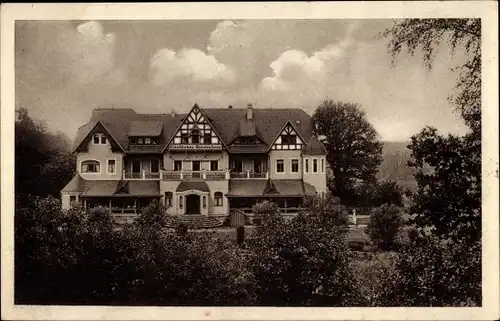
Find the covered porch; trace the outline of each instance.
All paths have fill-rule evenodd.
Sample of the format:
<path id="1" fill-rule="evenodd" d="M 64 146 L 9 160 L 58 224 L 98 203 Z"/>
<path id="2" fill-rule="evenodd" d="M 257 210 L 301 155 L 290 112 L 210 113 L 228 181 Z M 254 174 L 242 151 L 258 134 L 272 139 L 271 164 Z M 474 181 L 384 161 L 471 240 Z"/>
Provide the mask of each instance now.
<path id="1" fill-rule="evenodd" d="M 304 199 L 303 197 L 230 197 L 229 200 L 229 206 L 230 210 L 236 209 L 241 211 L 245 213 L 251 214 L 253 206 L 264 201 L 272 202 L 277 204 L 281 212 L 286 214 L 290 214 L 297 213 L 303 209 L 303 205 Z"/>
<path id="2" fill-rule="evenodd" d="M 149 205 L 152 201 L 160 199 L 160 196 L 152 197 L 107 197 L 82 197 L 80 198 L 82 205 L 84 209 L 90 209 L 101 206 L 109 209 L 112 214 L 137 214 L 145 207 Z"/>

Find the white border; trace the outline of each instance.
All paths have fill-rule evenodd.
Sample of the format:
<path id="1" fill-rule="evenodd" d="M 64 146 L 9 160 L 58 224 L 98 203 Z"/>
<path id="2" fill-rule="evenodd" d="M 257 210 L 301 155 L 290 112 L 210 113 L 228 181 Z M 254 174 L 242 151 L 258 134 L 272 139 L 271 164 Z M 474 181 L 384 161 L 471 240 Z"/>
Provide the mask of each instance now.
<path id="1" fill-rule="evenodd" d="M 170 319 L 203 320 L 232 320 L 236 319 L 257 320 L 267 319 L 284 320 L 351 319 L 420 320 L 485 320 L 493 320 L 499 318 L 498 239 L 499 214 L 498 207 L 498 51 L 498 3 L 493 1 L 389 2 L 367 2 L 240 3 L 104 4 L 1 4 L 1 68 L 2 72 L 1 83 L 1 153 L 2 259 L 2 319 L 76 320 L 84 318 L 94 320 Z M 483 115 L 483 153 L 482 158 L 483 188 L 483 308 L 477 308 L 244 308 L 238 307 L 211 308 L 193 307 L 188 308 L 126 307 L 13 306 L 13 222 L 14 146 L 13 142 L 14 124 L 14 20 L 98 20 L 102 19 L 129 20 L 168 19 L 173 20 L 196 19 L 325 19 L 405 18 L 409 17 L 447 18 L 480 17 L 483 22 Z"/>

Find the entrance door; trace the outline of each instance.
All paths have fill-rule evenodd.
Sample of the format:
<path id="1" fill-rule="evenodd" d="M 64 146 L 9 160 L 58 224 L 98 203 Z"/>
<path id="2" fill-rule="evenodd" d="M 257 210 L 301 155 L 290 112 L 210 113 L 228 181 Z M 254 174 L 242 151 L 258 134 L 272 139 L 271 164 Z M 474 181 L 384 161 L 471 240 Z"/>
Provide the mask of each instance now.
<path id="1" fill-rule="evenodd" d="M 200 196 L 196 195 L 189 195 L 187 196 L 186 197 L 186 214 L 201 214 L 200 211 Z"/>

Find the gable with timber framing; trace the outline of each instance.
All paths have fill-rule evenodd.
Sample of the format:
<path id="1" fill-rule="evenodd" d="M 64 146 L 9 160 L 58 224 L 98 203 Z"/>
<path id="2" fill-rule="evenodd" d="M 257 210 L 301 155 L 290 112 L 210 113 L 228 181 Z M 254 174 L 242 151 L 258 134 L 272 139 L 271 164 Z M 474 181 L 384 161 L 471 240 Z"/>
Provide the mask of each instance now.
<path id="1" fill-rule="evenodd" d="M 183 121 L 172 138 L 168 146 L 170 150 L 182 149 L 183 150 L 197 149 L 206 150 L 218 150 L 222 149 L 223 143 L 220 137 L 211 124 L 209 120 L 198 105 L 195 104 Z"/>
<path id="2" fill-rule="evenodd" d="M 292 124 L 288 121 L 274 141 L 271 147 L 272 150 L 301 150 L 305 143 L 304 141 Z"/>

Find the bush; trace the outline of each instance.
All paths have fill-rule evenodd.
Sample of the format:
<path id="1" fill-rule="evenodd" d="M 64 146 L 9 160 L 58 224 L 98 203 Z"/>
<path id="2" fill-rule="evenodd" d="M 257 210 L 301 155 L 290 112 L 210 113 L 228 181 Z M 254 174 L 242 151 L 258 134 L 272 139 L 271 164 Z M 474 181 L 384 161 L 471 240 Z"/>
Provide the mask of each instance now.
<path id="1" fill-rule="evenodd" d="M 399 278 L 398 271 L 396 266 L 398 258 L 397 254 L 393 252 L 386 252 L 371 254 L 365 252 L 363 256 L 359 255 L 359 258 L 354 260 L 352 264 L 352 268 L 355 272 L 356 278 L 356 282 L 359 292 L 363 297 L 363 301 L 368 303 L 369 306 L 389 306 L 393 305 L 393 297 L 392 295 L 396 280 Z"/>
<path id="2" fill-rule="evenodd" d="M 252 304 L 254 296 L 252 276 L 248 269 L 245 253 L 229 241 L 210 233 L 191 233 L 181 236 L 158 229 L 158 221 L 144 219 L 160 214 L 148 210 L 144 211 L 137 224 L 128 225 L 122 230 L 114 230 L 108 209 L 96 208 L 87 213 L 76 207 L 63 212 L 59 201 L 53 198 L 31 200 L 29 207 L 16 209 L 15 239 L 16 243 L 15 260 L 15 303 L 22 304 L 162 305 L 241 305 Z"/>
<path id="3" fill-rule="evenodd" d="M 481 288 L 481 243 L 472 244 L 465 242 L 458 242 L 450 238 L 446 239 L 440 238 L 430 234 L 416 236 L 401 252 L 397 265 L 400 275 L 394 289 L 394 304 L 404 306 L 480 306 L 482 297 Z"/>
<path id="4" fill-rule="evenodd" d="M 350 260 L 343 227 L 337 225 L 336 215 L 300 215 L 290 220 L 263 220 L 263 224 L 255 233 L 249 241 L 250 256 L 249 262 L 256 280 L 256 286 L 257 304 L 267 306 L 347 306 L 360 304 L 358 294 L 352 282 L 353 278 L 349 265 Z M 272 217 L 277 217 L 279 213 L 275 213 Z"/>
<path id="5" fill-rule="evenodd" d="M 383 205 L 372 212 L 368 226 L 366 231 L 370 237 L 375 246 L 384 251 L 389 251 L 394 249 L 395 238 L 403 223 L 402 217 L 399 208 L 395 206 L 391 206 Z"/>

